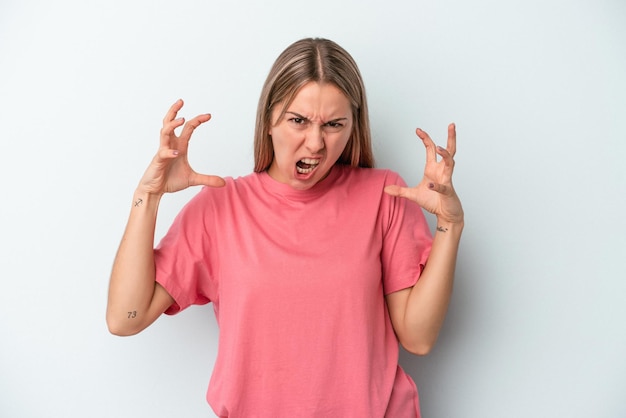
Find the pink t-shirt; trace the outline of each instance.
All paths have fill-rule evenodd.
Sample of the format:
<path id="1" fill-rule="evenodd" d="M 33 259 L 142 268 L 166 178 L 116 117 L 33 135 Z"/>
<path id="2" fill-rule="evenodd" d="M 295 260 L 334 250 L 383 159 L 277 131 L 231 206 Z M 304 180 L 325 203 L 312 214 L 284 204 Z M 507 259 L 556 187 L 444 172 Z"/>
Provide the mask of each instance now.
<path id="1" fill-rule="evenodd" d="M 420 206 L 404 199 L 390 197 L 382 191 L 387 184 L 405 184 L 398 175 L 388 170 L 354 168 L 336 165 L 327 178 L 308 190 L 300 191 L 275 181 L 266 173 L 256 173 L 237 179 L 228 178 L 224 188 L 204 188 L 185 206 L 155 251 L 157 280 L 177 302 L 165 313 L 172 314 L 191 305 L 212 302 L 220 329 L 218 353 L 206 398 L 218 417 L 243 417 L 359 417 L 419 417 L 418 393 L 414 383 L 398 365 L 399 345 L 390 321 L 384 295 L 415 285 L 427 258 L 432 238 Z"/>

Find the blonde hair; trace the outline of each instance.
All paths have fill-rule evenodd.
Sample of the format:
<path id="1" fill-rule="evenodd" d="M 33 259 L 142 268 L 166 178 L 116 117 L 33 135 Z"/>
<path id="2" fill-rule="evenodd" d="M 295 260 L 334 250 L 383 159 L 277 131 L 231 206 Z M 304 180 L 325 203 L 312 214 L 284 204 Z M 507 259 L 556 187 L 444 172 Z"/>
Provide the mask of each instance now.
<path id="1" fill-rule="evenodd" d="M 269 130 L 272 112 L 275 105 L 282 103 L 281 117 L 302 87 L 309 82 L 330 83 L 340 89 L 350 101 L 353 115 L 353 131 L 344 151 L 336 163 L 340 164 L 370 168 L 374 166 L 368 111 L 364 84 L 356 63 L 347 51 L 334 42 L 326 39 L 316 38 L 307 38 L 295 42 L 285 49 L 275 61 L 264 84 L 258 104 L 254 142 L 255 173 L 269 169 L 274 157 L 274 152 Z"/>

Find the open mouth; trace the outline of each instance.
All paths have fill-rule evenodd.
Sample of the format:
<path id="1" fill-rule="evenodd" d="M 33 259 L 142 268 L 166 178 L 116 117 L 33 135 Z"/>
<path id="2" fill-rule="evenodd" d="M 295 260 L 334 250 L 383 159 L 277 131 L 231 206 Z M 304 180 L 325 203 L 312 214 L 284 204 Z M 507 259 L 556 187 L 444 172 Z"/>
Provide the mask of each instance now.
<path id="1" fill-rule="evenodd" d="M 296 163 L 296 169 L 299 174 L 306 174 L 310 173 L 319 165 L 320 161 L 319 159 L 303 158 Z"/>

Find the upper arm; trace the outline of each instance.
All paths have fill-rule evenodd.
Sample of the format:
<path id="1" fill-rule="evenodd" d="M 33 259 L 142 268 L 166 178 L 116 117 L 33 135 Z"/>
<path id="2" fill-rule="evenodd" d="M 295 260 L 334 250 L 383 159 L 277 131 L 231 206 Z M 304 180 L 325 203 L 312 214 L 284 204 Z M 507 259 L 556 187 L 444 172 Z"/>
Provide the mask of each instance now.
<path id="1" fill-rule="evenodd" d="M 412 287 L 409 287 L 386 295 L 386 301 L 392 325 L 397 336 L 400 342 L 404 345 L 403 341 L 405 336 L 404 328 L 405 326 L 405 318 L 407 303 Z"/>
<path id="2" fill-rule="evenodd" d="M 135 333 L 139 333 L 150 325 L 174 303 L 174 299 L 165 289 L 162 285 L 155 281 L 155 288 L 152 300 L 146 312 L 141 316 Z"/>
<path id="3" fill-rule="evenodd" d="M 159 283 L 155 282 L 155 286 L 153 296 L 149 305 L 143 312 L 139 310 L 130 309 L 122 314 L 123 318 L 111 318 L 112 313 L 108 312 L 107 322 L 110 332 L 115 335 L 124 336 L 134 335 L 142 331 L 150 325 L 175 302 L 173 298 Z"/>
<path id="4" fill-rule="evenodd" d="M 410 316 L 408 312 L 409 302 L 414 286 L 391 293 L 386 296 L 386 300 L 392 324 L 396 335 L 400 344 L 409 352 L 418 355 L 427 355 L 435 342 L 425 338 L 421 333 L 417 332 L 416 324 L 410 320 Z"/>
<path id="5" fill-rule="evenodd" d="M 152 301 L 148 310 L 148 316 L 146 319 L 146 327 L 156 320 L 159 316 L 167 310 L 175 301 L 173 297 L 168 293 L 162 285 L 155 281 L 155 289 Z"/>

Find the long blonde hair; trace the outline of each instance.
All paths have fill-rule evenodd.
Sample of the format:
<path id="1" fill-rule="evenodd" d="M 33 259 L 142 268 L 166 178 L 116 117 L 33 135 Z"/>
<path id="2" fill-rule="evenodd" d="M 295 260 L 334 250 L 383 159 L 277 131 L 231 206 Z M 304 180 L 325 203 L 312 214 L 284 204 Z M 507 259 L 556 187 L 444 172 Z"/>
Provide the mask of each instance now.
<path id="1" fill-rule="evenodd" d="M 328 83 L 333 84 L 343 92 L 350 101 L 353 115 L 353 131 L 344 151 L 336 163 L 361 167 L 374 167 L 374 161 L 371 143 L 371 136 L 368 111 L 364 85 L 361 75 L 353 58 L 342 47 L 330 40 L 318 38 L 307 38 L 295 42 L 285 49 L 275 61 L 264 84 L 258 104 L 254 142 L 255 173 L 269 169 L 274 157 L 274 152 L 269 130 L 273 108 L 278 102 L 282 104 L 281 117 L 302 87 L 309 82 Z"/>

